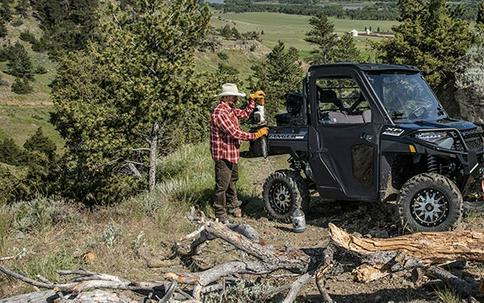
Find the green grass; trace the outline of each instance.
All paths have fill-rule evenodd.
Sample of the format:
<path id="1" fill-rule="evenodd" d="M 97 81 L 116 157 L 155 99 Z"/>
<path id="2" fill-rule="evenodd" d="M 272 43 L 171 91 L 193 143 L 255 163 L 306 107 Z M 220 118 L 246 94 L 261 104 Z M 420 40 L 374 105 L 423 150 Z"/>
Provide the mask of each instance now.
<path id="1" fill-rule="evenodd" d="M 6 69 L 6 62 L 0 62 L 0 78 L 8 82 L 8 85 L 0 86 L 0 137 L 4 136 L 8 136 L 13 138 L 17 144 L 22 145 L 28 137 L 32 135 L 38 127 L 42 127 L 45 134 L 53 140 L 60 149 L 63 145 L 63 141 L 53 126 L 49 121 L 49 116 L 52 109 L 52 104 L 50 94 L 51 90 L 49 85 L 55 77 L 56 69 L 56 64 L 48 58 L 47 53 L 41 53 L 32 51 L 30 44 L 19 39 L 20 33 L 24 31 L 28 30 L 39 39 L 41 32 L 34 18 L 30 17 L 25 19 L 23 24 L 18 27 L 8 26 L 8 37 L 4 39 L 0 39 L 0 43 L 9 41 L 12 44 L 19 42 L 24 45 L 30 56 L 34 70 L 39 66 L 43 66 L 48 72 L 44 74 L 36 74 L 32 83 L 33 89 L 32 93 L 23 95 L 19 95 L 12 92 L 10 86 L 14 81 L 14 77 L 5 73 Z"/>
<path id="2" fill-rule="evenodd" d="M 196 60 L 197 70 L 202 71 L 209 71 L 211 72 L 216 70 L 219 63 L 223 63 L 235 68 L 239 71 L 239 78 L 244 81 L 253 73 L 251 67 L 261 59 L 264 56 L 258 52 L 253 52 L 237 49 L 225 49 L 220 51 L 228 55 L 228 60 L 223 60 L 218 57 L 216 53 L 198 53 Z"/>
<path id="3" fill-rule="evenodd" d="M 6 62 L 0 62 L 0 75 L 2 79 L 7 81 L 10 85 L 6 86 L 0 86 L 0 104 L 11 103 L 19 104 L 38 105 L 40 104 L 45 105 L 51 104 L 50 97 L 50 87 L 48 86 L 52 81 L 55 75 L 56 69 L 56 64 L 48 58 L 47 53 L 41 53 L 32 51 L 30 43 L 19 40 L 20 33 L 27 30 L 34 34 L 39 39 L 41 32 L 34 18 L 29 17 L 24 20 L 24 24 L 18 27 L 8 26 L 8 37 L 0 40 L 0 45 L 7 41 L 12 44 L 19 42 L 24 45 L 28 52 L 32 62 L 34 70 L 38 66 L 42 66 L 47 69 L 47 74 L 35 75 L 35 80 L 32 84 L 34 89 L 32 93 L 24 95 L 18 95 L 10 91 L 10 86 L 13 82 L 15 78 L 3 72 L 6 70 Z"/>
<path id="4" fill-rule="evenodd" d="M 271 48 L 280 40 L 284 41 L 287 45 L 295 47 L 303 51 L 307 51 L 312 48 L 308 43 L 304 41 L 305 34 L 309 29 L 309 16 L 293 15 L 274 13 L 261 12 L 247 13 L 224 13 L 214 12 L 211 24 L 217 28 L 229 24 L 236 27 L 241 32 L 251 31 L 264 32 L 262 36 L 263 44 Z M 365 27 L 371 27 L 375 31 L 379 26 L 381 31 L 390 31 L 392 26 L 396 25 L 397 21 L 359 20 L 341 19 L 329 17 L 330 21 L 334 24 L 335 30 L 339 35 L 355 29 L 359 31 L 364 31 Z M 357 37 L 357 44 L 360 48 L 364 48 L 367 44 L 368 38 L 362 37 Z"/>
<path id="5" fill-rule="evenodd" d="M 26 139 L 34 133 L 38 127 L 42 127 L 45 134 L 55 142 L 59 149 L 61 149 L 63 145 L 63 141 L 58 132 L 54 128 L 54 127 L 49 121 L 50 113 L 53 107 L 49 106 L 37 106 L 33 105 L 29 106 L 23 105 L 0 105 L 0 137 L 2 134 L 12 137 L 18 145 L 23 145 Z"/>

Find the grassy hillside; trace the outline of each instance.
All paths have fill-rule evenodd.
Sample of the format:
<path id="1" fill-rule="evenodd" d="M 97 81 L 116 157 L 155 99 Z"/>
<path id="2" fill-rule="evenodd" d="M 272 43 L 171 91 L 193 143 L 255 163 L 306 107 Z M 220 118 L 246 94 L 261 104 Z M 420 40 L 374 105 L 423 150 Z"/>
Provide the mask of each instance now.
<path id="1" fill-rule="evenodd" d="M 50 99 L 50 89 L 49 85 L 55 76 L 56 69 L 56 65 L 53 61 L 49 59 L 47 54 L 32 51 L 30 44 L 19 39 L 20 33 L 28 30 L 38 38 L 41 32 L 36 21 L 31 16 L 23 20 L 23 24 L 17 27 L 8 26 L 8 37 L 2 40 L 3 44 L 20 42 L 27 50 L 31 59 L 34 69 L 39 66 L 43 66 L 48 72 L 44 74 L 36 74 L 32 85 L 34 90 L 31 94 L 19 95 L 12 92 L 10 86 L 14 81 L 14 77 L 5 73 L 6 67 L 6 62 L 0 62 L 0 77 L 7 82 L 7 85 L 0 86 L 0 136 L 7 135 L 13 138 L 17 144 L 23 144 L 26 138 L 32 135 L 38 127 L 42 127 L 45 133 L 55 141 L 60 148 L 63 144 L 62 140 L 54 128 L 49 122 L 49 113 L 52 108 L 52 103 Z"/>

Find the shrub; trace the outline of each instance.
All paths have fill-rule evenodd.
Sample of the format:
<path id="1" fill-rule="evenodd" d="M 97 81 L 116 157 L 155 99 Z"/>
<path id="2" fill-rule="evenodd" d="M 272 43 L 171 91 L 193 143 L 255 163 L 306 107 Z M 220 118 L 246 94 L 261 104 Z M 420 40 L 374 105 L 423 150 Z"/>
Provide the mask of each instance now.
<path id="1" fill-rule="evenodd" d="M 17 42 L 14 46 L 9 47 L 7 55 L 8 59 L 7 68 L 7 72 L 13 76 L 33 80 L 33 66 L 29 55 L 27 51 L 23 45 Z"/>
<path id="2" fill-rule="evenodd" d="M 32 92 L 33 90 L 32 86 L 30 84 L 29 80 L 17 77 L 16 79 L 15 77 L 15 82 L 12 84 L 11 91 L 17 94 L 27 94 Z"/>
<path id="3" fill-rule="evenodd" d="M 80 259 L 75 257 L 72 253 L 69 253 L 63 250 L 58 251 L 51 251 L 49 252 L 41 258 L 35 258 L 25 263 L 21 263 L 13 268 L 17 271 L 21 272 L 28 276 L 33 277 L 40 275 L 54 282 L 59 280 L 59 275 L 56 271 L 63 269 L 75 269 L 80 267 Z"/>
<path id="4" fill-rule="evenodd" d="M 44 230 L 54 225 L 71 221 L 74 215 L 72 209 L 69 209 L 67 205 L 64 201 L 56 199 L 44 197 L 45 196 L 39 196 L 29 201 L 23 201 L 12 204 L 11 207 L 13 215 L 13 228 L 22 232 L 32 232 L 38 230 Z"/>
<path id="5" fill-rule="evenodd" d="M 105 228 L 102 234 L 101 238 L 103 243 L 109 248 L 113 247 L 122 235 L 122 232 L 119 226 L 118 226 L 113 223 L 109 223 Z"/>
<path id="6" fill-rule="evenodd" d="M 5 248 L 6 240 L 7 235 L 9 231 L 12 218 L 11 212 L 9 211 L 7 207 L 3 206 L 0 205 L 0 254 L 2 253 Z"/>
<path id="7" fill-rule="evenodd" d="M 0 206 L 16 200 L 20 197 L 26 197 L 26 188 L 22 185 L 23 180 L 22 171 L 14 167 L 10 167 L 5 165 L 0 165 Z"/>
<path id="8" fill-rule="evenodd" d="M 229 55 L 223 52 L 219 52 L 218 54 L 217 52 L 217 56 L 222 60 L 228 60 L 229 57 L 227 56 Z"/>
<path id="9" fill-rule="evenodd" d="M 47 50 L 48 48 L 48 41 L 46 37 L 44 36 L 43 35 L 40 39 L 36 39 L 35 42 L 32 43 L 32 50 L 36 52 L 43 52 Z"/>
<path id="10" fill-rule="evenodd" d="M 5 22 L 1 21 L 0 22 L 0 38 L 5 38 L 7 36 L 8 32 L 7 28 L 5 24 Z"/>
<path id="11" fill-rule="evenodd" d="M 35 38 L 34 34 L 27 30 L 28 31 L 25 31 L 21 32 L 19 38 L 23 41 L 28 42 L 32 44 L 36 43 L 37 41 L 36 36 Z"/>
<path id="12" fill-rule="evenodd" d="M 18 27 L 22 25 L 23 24 L 23 20 L 21 18 L 17 18 L 11 22 L 11 25 L 15 27 Z"/>
<path id="13" fill-rule="evenodd" d="M 0 73 L 0 86 L 7 86 L 9 85 L 8 81 L 2 79 L 2 75 Z"/>
<path id="14" fill-rule="evenodd" d="M 0 47 L 0 62 L 3 62 L 8 60 L 9 58 L 9 47 L 5 46 L 1 46 L 3 47 Z"/>
<path id="15" fill-rule="evenodd" d="M 41 66 L 37 66 L 35 70 L 35 73 L 38 74 L 45 74 L 47 73 L 47 69 L 45 67 Z"/>
<path id="16" fill-rule="evenodd" d="M 16 144 L 12 138 L 7 137 L 0 140 L 0 162 L 2 162 L 11 165 L 18 165 L 25 164 L 27 159 L 26 153 Z"/>
<path id="17" fill-rule="evenodd" d="M 30 137 L 26 141 L 23 146 L 27 151 L 32 152 L 39 152 L 48 156 L 49 159 L 52 159 L 55 154 L 56 146 L 54 142 L 51 139 L 44 135 L 41 127 L 39 127 L 35 133 Z"/>

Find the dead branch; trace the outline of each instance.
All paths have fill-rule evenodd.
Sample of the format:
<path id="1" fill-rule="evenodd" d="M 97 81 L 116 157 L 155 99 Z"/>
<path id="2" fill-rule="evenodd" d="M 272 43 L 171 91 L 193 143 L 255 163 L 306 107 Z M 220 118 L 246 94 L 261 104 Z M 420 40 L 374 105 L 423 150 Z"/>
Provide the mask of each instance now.
<path id="1" fill-rule="evenodd" d="M 23 303 L 27 302 L 32 303 L 61 302 L 74 301 L 77 303 L 133 303 L 137 302 L 117 293 L 109 292 L 101 290 L 96 290 L 73 295 L 63 295 L 53 290 L 45 290 L 47 291 L 31 292 L 33 293 L 24 294 L 4 299 L 0 299 L 0 303 Z"/>
<path id="2" fill-rule="evenodd" d="M 301 289 L 308 281 L 308 280 L 312 278 L 312 276 L 310 273 L 306 273 L 302 275 L 292 283 L 290 290 L 288 294 L 282 302 L 285 303 L 290 303 L 294 302 L 298 294 Z"/>

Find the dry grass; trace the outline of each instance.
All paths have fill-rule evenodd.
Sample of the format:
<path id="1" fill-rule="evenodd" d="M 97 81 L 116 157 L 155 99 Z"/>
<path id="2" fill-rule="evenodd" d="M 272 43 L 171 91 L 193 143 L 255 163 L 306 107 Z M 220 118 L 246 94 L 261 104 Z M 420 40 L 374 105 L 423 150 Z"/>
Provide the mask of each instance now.
<path id="1" fill-rule="evenodd" d="M 159 182 L 154 193 L 144 193 L 115 205 L 88 209 L 70 202 L 40 197 L 34 200 L 0 208 L 0 256 L 14 255 L 23 250 L 27 252 L 26 256 L 20 259 L 7 261 L 3 264 L 34 278 L 38 274 L 55 281 L 60 279 L 55 270 L 82 267 L 92 271 L 107 272 L 136 280 L 159 280 L 159 270 L 151 270 L 137 254 L 137 249 L 141 247 L 156 254 L 161 254 L 168 249 L 164 243 L 170 243 L 195 229 L 185 217 L 191 205 L 204 209 L 210 215 L 209 201 L 213 194 L 213 165 L 207 144 L 186 146 L 160 161 Z M 0 297 L 33 290 L 28 286 L 0 275 Z M 247 189 L 251 188 L 246 173 L 242 168 L 240 185 L 241 195 L 250 195 Z M 180 267 L 183 271 L 182 264 L 173 264 Z"/>

